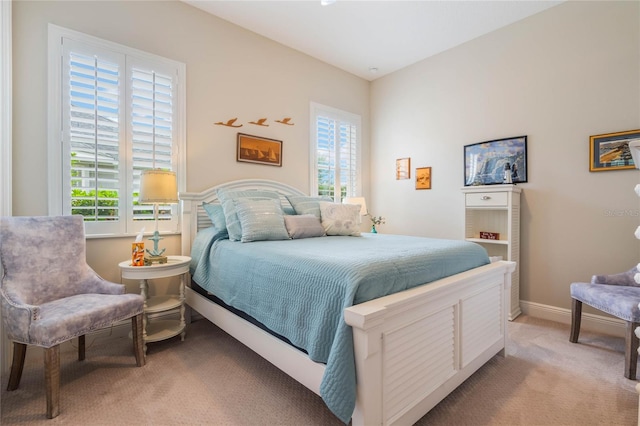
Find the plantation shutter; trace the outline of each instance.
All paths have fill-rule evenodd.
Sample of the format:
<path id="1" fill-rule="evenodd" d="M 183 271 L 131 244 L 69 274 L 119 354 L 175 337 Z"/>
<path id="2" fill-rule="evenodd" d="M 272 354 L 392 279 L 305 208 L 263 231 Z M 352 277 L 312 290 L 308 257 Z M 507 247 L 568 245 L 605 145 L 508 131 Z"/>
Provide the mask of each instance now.
<path id="1" fill-rule="evenodd" d="M 66 178 L 63 184 L 63 190 L 70 203 L 65 203 L 64 214 L 79 214 L 84 216 L 88 231 L 98 233 L 118 232 L 123 230 L 121 219 L 123 212 L 121 197 L 125 182 L 125 175 L 122 165 L 124 153 L 122 137 L 123 133 L 123 101 L 121 93 L 124 56 L 109 51 L 92 48 L 71 40 L 64 40 L 63 59 L 62 107 L 63 115 L 63 168 Z"/>
<path id="2" fill-rule="evenodd" d="M 184 190 L 182 168 L 187 158 L 181 148 L 184 144 L 184 126 L 185 106 L 184 93 L 179 87 L 178 77 L 185 74 L 184 64 L 97 39 L 67 30 L 54 28 L 55 33 L 64 32 L 49 46 L 57 52 L 50 60 L 51 99 L 57 99 L 50 107 L 50 174 L 58 184 L 51 185 L 50 214 L 78 214 L 84 216 L 86 235 L 135 235 L 144 227 L 147 232 L 155 227 L 153 205 L 139 205 L 138 199 L 141 171 L 148 169 L 160 169 L 176 172 L 179 190 Z M 159 205 L 159 232 L 177 232 L 179 228 L 178 205 Z"/>
<path id="3" fill-rule="evenodd" d="M 340 163 L 339 174 L 341 190 L 341 194 L 340 203 L 346 196 L 355 196 L 358 182 L 357 157 L 356 153 L 357 143 L 357 127 L 351 123 L 341 122 L 339 127 L 340 131 L 340 147 L 338 157 Z"/>
<path id="4" fill-rule="evenodd" d="M 334 199 L 334 194 L 336 167 L 335 157 L 336 149 L 335 121 L 325 117 L 318 116 L 317 119 L 317 173 L 318 185 L 317 190 L 319 196 L 327 196 Z"/>
<path id="5" fill-rule="evenodd" d="M 174 170 L 174 127 L 173 123 L 174 107 L 174 79 L 170 74 L 158 72 L 134 64 L 131 68 L 131 130 L 133 169 L 133 217 L 134 221 L 153 219 L 153 206 L 138 204 L 138 194 L 140 186 L 140 175 L 143 170 L 157 168 L 167 170 Z M 159 220 L 172 220 L 172 205 L 159 205 Z"/>
<path id="6" fill-rule="evenodd" d="M 118 65 L 98 58 L 72 53 L 69 58 L 70 64 L 70 123 L 71 167 L 72 213 L 81 214 L 92 220 L 117 220 L 119 216 L 118 194 L 119 171 L 118 86 L 120 77 Z M 114 196 L 106 197 L 102 192 L 114 192 Z"/>
<path id="7" fill-rule="evenodd" d="M 331 197 L 335 202 L 341 202 L 346 196 L 355 196 L 359 191 L 358 125 L 336 114 L 325 111 L 318 111 L 315 117 L 315 162 L 313 166 L 316 171 L 316 189 L 318 195 Z"/>

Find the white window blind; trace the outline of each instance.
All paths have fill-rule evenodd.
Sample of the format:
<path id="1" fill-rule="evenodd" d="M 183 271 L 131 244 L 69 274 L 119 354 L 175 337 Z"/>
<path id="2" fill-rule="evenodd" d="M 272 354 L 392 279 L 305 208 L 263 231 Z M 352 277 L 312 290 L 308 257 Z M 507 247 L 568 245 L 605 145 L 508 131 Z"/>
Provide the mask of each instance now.
<path id="1" fill-rule="evenodd" d="M 135 203 L 133 211 L 135 220 L 146 220 L 153 219 L 153 210 L 150 206 L 137 204 L 137 197 L 140 185 L 140 175 L 143 170 L 158 168 L 169 170 L 173 170 L 174 157 L 173 152 L 173 81 L 171 76 L 158 73 L 154 71 L 133 67 L 131 71 L 131 131 L 133 167 L 133 178 Z M 158 212 L 159 220 L 170 220 L 172 213 L 171 205 L 160 205 Z"/>
<path id="2" fill-rule="evenodd" d="M 183 64 L 55 26 L 50 24 L 50 65 L 49 74 L 50 94 L 49 157 L 50 179 L 50 214 L 80 214 L 84 216 L 87 235 L 110 235 L 137 234 L 142 227 L 153 229 L 153 205 L 138 205 L 140 174 L 145 169 L 157 168 L 177 172 L 179 190 L 184 191 L 184 166 L 186 159 L 184 151 L 184 90 L 179 83 L 179 77 L 185 75 L 185 68 Z M 159 210 L 159 231 L 177 232 L 179 228 L 178 208 L 174 205 L 160 205 Z"/>
<path id="3" fill-rule="evenodd" d="M 345 197 L 359 195 L 361 191 L 360 176 L 360 158 L 359 151 L 360 117 L 352 114 L 316 104 L 312 104 L 312 162 L 311 166 L 312 174 L 311 179 L 312 185 L 311 192 L 318 195 L 327 196 L 340 203 Z"/>
<path id="4" fill-rule="evenodd" d="M 113 61 L 83 54 L 77 50 L 67 52 L 67 58 L 65 78 L 67 80 L 68 102 L 65 106 L 65 125 L 69 146 L 68 157 L 70 172 L 69 178 L 70 190 L 70 213 L 85 215 L 85 220 L 102 221 L 117 221 L 120 217 L 120 208 L 119 201 L 121 177 L 120 156 L 120 114 L 121 110 L 119 88 L 121 73 L 119 64 Z"/>

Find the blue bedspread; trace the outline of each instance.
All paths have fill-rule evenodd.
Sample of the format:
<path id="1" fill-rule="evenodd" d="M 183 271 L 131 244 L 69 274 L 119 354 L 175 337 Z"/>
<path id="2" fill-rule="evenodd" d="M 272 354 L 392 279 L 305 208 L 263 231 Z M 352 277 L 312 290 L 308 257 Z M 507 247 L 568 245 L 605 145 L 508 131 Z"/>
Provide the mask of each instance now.
<path id="1" fill-rule="evenodd" d="M 247 313 L 275 332 L 288 338 L 294 345 L 305 349 L 312 360 L 327 364 L 320 388 L 322 398 L 332 412 L 347 424 L 355 408 L 356 380 L 351 327 L 344 322 L 343 312 L 348 306 L 430 282 L 489 263 L 486 251 L 480 245 L 462 241 L 379 234 L 365 234 L 361 237 L 344 237 L 336 236 L 293 240 L 244 243 L 230 241 L 210 228 L 199 233 L 194 242 L 192 272 L 193 280 L 228 304 Z"/>

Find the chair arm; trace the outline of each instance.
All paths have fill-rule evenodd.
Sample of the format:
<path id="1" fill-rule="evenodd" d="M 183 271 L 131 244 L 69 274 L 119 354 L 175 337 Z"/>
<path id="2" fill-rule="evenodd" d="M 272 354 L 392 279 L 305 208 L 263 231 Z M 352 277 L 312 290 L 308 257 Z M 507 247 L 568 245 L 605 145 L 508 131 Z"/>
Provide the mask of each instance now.
<path id="1" fill-rule="evenodd" d="M 1 295 L 2 315 L 9 339 L 23 343 L 30 343 L 29 332 L 32 321 L 37 321 L 40 317 L 40 309 L 38 306 L 19 303 L 11 299 L 4 291 L 0 291 Z"/>
<path id="2" fill-rule="evenodd" d="M 125 294 L 125 287 L 123 284 L 119 284 L 108 281 L 99 276 L 93 269 L 89 268 L 91 273 L 87 280 L 83 284 L 82 292 L 85 293 L 108 294 Z"/>
<path id="3" fill-rule="evenodd" d="M 638 268 L 637 266 L 627 271 L 622 273 L 607 275 L 593 275 L 591 282 L 593 284 L 617 285 L 620 286 L 640 286 L 633 277 L 638 273 Z"/>

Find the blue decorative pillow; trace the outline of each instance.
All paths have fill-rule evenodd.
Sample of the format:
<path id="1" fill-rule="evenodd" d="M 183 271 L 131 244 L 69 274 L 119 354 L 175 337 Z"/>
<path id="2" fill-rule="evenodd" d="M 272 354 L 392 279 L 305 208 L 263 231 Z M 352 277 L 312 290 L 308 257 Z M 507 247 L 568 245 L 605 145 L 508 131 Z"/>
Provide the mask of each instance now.
<path id="1" fill-rule="evenodd" d="M 219 231 L 227 231 L 226 221 L 223 209 L 220 204 L 214 204 L 203 202 L 203 208 L 207 214 L 211 221 L 214 227 Z"/>
<path id="2" fill-rule="evenodd" d="M 287 198 L 291 204 L 295 211 L 297 215 L 312 214 L 318 218 L 320 218 L 320 209 L 318 203 L 322 201 L 327 202 L 331 202 L 331 199 L 327 197 L 313 197 L 309 196 L 287 195 Z"/>
<path id="3" fill-rule="evenodd" d="M 229 239 L 233 241 L 240 241 L 242 236 L 242 231 L 241 224 L 237 215 L 234 200 L 244 199 L 257 200 L 263 200 L 267 199 L 280 201 L 280 197 L 278 193 L 271 191 L 250 190 L 240 191 L 234 191 L 218 190 L 217 195 L 224 212 L 226 222 L 226 226 L 229 234 Z"/>
<path id="4" fill-rule="evenodd" d="M 237 214 L 241 224 L 241 242 L 245 242 L 269 240 L 282 240 L 289 239 L 289 235 L 285 226 L 283 211 L 279 200 L 271 200 L 267 199 L 259 200 L 254 200 L 245 198 L 241 198 L 233 201 L 235 205 Z"/>
<path id="5" fill-rule="evenodd" d="M 296 239 L 326 236 L 325 231 L 319 219 L 311 214 L 306 214 L 304 215 L 296 215 L 284 216 L 285 226 L 291 239 Z"/>

